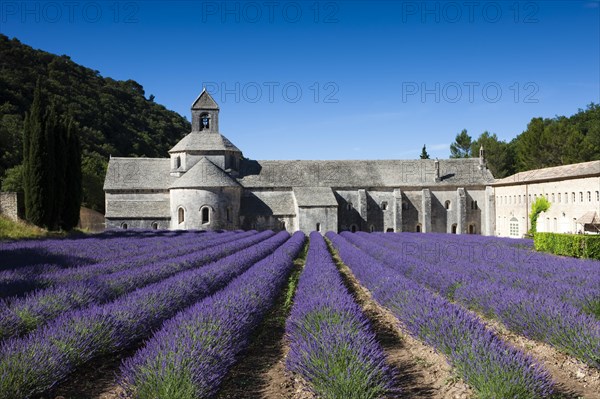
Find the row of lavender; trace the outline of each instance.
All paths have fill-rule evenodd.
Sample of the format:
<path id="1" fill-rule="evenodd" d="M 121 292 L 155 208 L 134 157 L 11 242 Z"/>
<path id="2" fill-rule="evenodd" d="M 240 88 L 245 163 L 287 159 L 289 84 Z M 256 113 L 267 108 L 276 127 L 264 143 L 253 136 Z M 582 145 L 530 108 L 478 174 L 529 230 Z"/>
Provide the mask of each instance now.
<path id="1" fill-rule="evenodd" d="M 400 250 L 407 255 L 454 270 L 464 271 L 463 262 L 468 262 L 470 274 L 477 278 L 495 282 L 546 296 L 550 295 L 558 300 L 573 304 L 585 312 L 600 318 L 600 275 L 597 261 L 555 256 L 530 250 L 514 243 L 511 239 L 479 236 L 460 237 L 451 235 L 427 234 L 419 236 L 403 234 L 388 235 L 376 234 L 372 238 L 392 244 L 394 249 Z M 428 256 L 426 252 L 431 249 L 432 242 L 436 246 L 433 250 L 436 256 Z M 411 248 L 411 244 L 417 245 Z"/>
<path id="2" fill-rule="evenodd" d="M 165 243 L 188 237 L 198 238 L 208 232 L 201 231 L 124 230 L 111 230 L 98 234 L 88 236 L 69 238 L 26 240 L 3 242 L 0 246 L 0 256 L 3 260 L 0 270 L 15 268 L 36 264 L 51 266 L 58 268 L 67 267 L 114 259 L 136 252 L 143 252 L 155 242 Z M 114 242 L 127 242 L 127 248 L 123 246 L 115 247 Z"/>
<path id="3" fill-rule="evenodd" d="M 310 235 L 310 244 L 305 267 L 299 281 L 293 307 L 285 329 L 290 341 L 290 350 L 287 361 L 287 367 L 304 378 L 318 397 L 325 399 L 343 398 L 348 399 L 371 399 L 383 397 L 392 391 L 392 374 L 385 362 L 385 356 L 372 331 L 368 320 L 345 287 L 321 234 L 314 232 Z"/>
<path id="4" fill-rule="evenodd" d="M 484 325 L 477 317 L 460 306 L 452 303 L 404 276 L 394 269 L 386 266 L 349 242 L 346 237 L 331 232 L 327 235 L 339 253 L 345 264 L 349 266 L 361 284 L 370 290 L 375 300 L 392 311 L 412 335 L 432 346 L 445 355 L 454 368 L 477 393 L 480 398 L 541 398 L 550 396 L 554 389 L 553 383 L 548 373 L 529 356 L 508 345 Z"/>
<path id="5" fill-rule="evenodd" d="M 226 256 L 234 251 L 246 248 L 274 234 L 273 232 L 258 233 L 250 232 L 236 235 L 214 235 L 207 239 L 188 246 L 185 254 L 154 263 L 149 260 L 140 267 L 130 267 L 122 271 L 95 276 L 83 281 L 70 282 L 35 291 L 24 296 L 0 302 L 0 339 L 22 334 L 31 331 L 53 319 L 63 312 L 113 300 L 122 295 L 149 284 L 160 281 L 179 272 L 198 267 Z M 97 271 L 94 264 L 82 268 L 93 268 Z M 161 248 L 155 248 L 156 252 L 161 252 Z"/>
<path id="6" fill-rule="evenodd" d="M 148 285 L 104 304 L 93 305 L 82 309 L 65 312 L 47 324 L 20 338 L 10 338 L 0 343 L 0 398 L 25 398 L 47 391 L 85 364 L 98 356 L 117 353 L 138 343 L 166 320 L 172 317 L 179 311 L 223 288 L 234 278 L 245 271 L 257 262 L 269 256 L 289 238 L 289 233 L 282 232 L 252 246 L 234 253 L 202 267 L 180 272 L 162 281 Z"/>
<path id="7" fill-rule="evenodd" d="M 160 234 L 148 237 L 142 232 L 137 232 L 144 235 L 140 238 L 113 236 L 111 231 L 90 238 L 66 241 L 64 249 L 57 245 L 56 240 L 40 241 L 26 241 L 27 246 L 18 242 L 0 245 L 0 253 L 3 257 L 3 264 L 6 270 L 0 271 L 0 297 L 21 295 L 33 289 L 47 287 L 70 281 L 84 280 L 100 274 L 109 273 L 188 253 L 200 242 L 207 241 L 218 236 L 222 237 L 237 233 L 185 232 L 173 237 Z M 6 258 L 19 258 L 20 265 L 10 268 L 6 268 Z M 97 242 L 103 244 L 99 252 Z M 73 242 L 80 246 L 75 248 Z M 18 243 L 25 248 L 18 247 Z"/>
<path id="8" fill-rule="evenodd" d="M 544 265 L 529 261 L 537 258 L 521 256 L 522 260 L 530 260 L 516 264 L 485 263 L 477 258 L 465 259 L 461 262 L 450 262 L 447 257 L 441 257 L 440 262 L 429 261 L 420 254 L 404 252 L 398 245 L 413 237 L 400 236 L 392 237 L 366 235 L 343 234 L 343 236 L 363 250 L 408 278 L 466 306 L 491 317 L 495 317 L 511 330 L 532 339 L 548 343 L 596 368 L 600 368 L 600 322 L 593 316 L 585 313 L 583 304 L 600 300 L 597 283 L 598 267 L 597 262 L 595 273 L 584 268 L 590 262 L 583 262 L 582 273 L 566 268 L 559 268 L 554 256 L 542 255 L 547 261 Z M 565 297 L 565 292 L 578 292 L 578 299 L 586 298 L 578 307 Z M 454 237 L 436 236 L 436 241 L 441 244 Z M 515 266 L 521 269 L 521 273 L 511 271 Z"/>
<path id="9" fill-rule="evenodd" d="M 267 311 L 273 304 L 291 271 L 294 259 L 299 252 L 305 240 L 304 233 L 298 232 L 282 246 L 275 250 L 271 256 L 257 263 L 219 292 L 197 303 L 170 320 L 131 358 L 125 361 L 122 366 L 121 383 L 132 398 L 200 398 L 211 397 L 217 390 L 222 380 L 235 361 L 235 357 L 248 345 L 250 336 Z"/>

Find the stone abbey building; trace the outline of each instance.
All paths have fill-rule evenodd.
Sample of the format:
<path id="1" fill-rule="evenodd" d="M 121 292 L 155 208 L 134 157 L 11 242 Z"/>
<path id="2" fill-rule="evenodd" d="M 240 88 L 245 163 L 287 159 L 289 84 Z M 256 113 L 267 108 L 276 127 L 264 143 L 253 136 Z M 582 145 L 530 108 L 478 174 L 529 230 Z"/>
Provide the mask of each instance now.
<path id="1" fill-rule="evenodd" d="M 495 233 L 495 198 L 492 185 L 495 179 L 486 167 L 482 149 L 479 158 L 436 160 L 379 160 L 301 161 L 253 160 L 244 157 L 241 150 L 219 132 L 219 107 L 205 89 L 192 105 L 192 131 L 169 151 L 169 158 L 110 158 L 104 188 L 106 196 L 106 228 L 212 229 L 266 229 L 296 231 L 395 231 L 466 233 L 491 235 Z"/>

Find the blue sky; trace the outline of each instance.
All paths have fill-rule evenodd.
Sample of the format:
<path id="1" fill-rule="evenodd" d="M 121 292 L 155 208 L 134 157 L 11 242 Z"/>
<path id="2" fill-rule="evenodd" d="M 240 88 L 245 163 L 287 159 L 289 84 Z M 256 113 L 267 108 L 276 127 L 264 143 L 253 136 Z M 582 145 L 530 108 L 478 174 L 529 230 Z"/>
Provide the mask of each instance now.
<path id="1" fill-rule="evenodd" d="M 99 71 L 105 77 L 137 80 L 156 101 L 188 118 L 190 105 L 205 85 L 221 107 L 220 130 L 252 159 L 416 159 L 424 143 L 432 157 L 448 158 L 450 142 L 464 128 L 475 138 L 487 130 L 508 141 L 522 131 L 533 116 L 571 115 L 591 102 L 600 103 L 600 10 L 598 1 L 285 1 L 110 1 L 30 2 L 0 1 L 0 31 L 33 47 L 58 54 L 67 54 L 76 62 Z"/>

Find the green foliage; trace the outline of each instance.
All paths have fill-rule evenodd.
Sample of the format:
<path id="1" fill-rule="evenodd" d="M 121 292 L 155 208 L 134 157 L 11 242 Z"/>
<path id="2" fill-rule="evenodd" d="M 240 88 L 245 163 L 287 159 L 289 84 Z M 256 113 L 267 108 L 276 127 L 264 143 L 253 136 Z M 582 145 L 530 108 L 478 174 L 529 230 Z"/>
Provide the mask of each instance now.
<path id="1" fill-rule="evenodd" d="M 531 228 L 529 234 L 535 235 L 537 231 L 537 220 L 540 213 L 548 210 L 550 206 L 549 202 L 544 196 L 540 196 L 532 203 L 532 207 L 530 215 L 529 214 L 530 220 L 530 224 Z"/>
<path id="2" fill-rule="evenodd" d="M 592 103 L 585 110 L 579 109 L 577 113 L 571 117 L 559 116 L 552 119 L 533 118 L 528 125 L 526 130 L 515 139 L 515 147 L 517 171 L 522 171 L 541 168 L 596 160 L 600 159 L 600 105 Z"/>
<path id="3" fill-rule="evenodd" d="M 420 155 L 420 159 L 430 159 L 429 153 L 428 155 L 426 148 L 426 145 L 424 144 L 422 151 Z"/>
<path id="4" fill-rule="evenodd" d="M 23 45 L 19 41 L 0 34 L 0 179 L 4 180 L 6 171 L 22 163 L 24 142 L 23 131 L 25 115 L 32 107 L 36 82 L 41 80 L 43 104 L 54 103 L 56 115 L 72 117 L 79 127 L 84 183 L 82 196 L 85 204 L 98 211 L 104 211 L 104 194 L 102 190 L 103 175 L 90 175 L 105 171 L 109 156 L 131 156 L 164 157 L 168 151 L 191 128 L 187 119 L 144 97 L 144 88 L 133 80 L 118 81 L 100 76 L 98 72 L 74 63 L 66 56 L 58 56 Z"/>
<path id="5" fill-rule="evenodd" d="M 455 142 L 451 144 L 450 149 L 451 153 L 450 158 L 467 158 L 471 156 L 472 139 L 470 135 L 468 135 L 467 130 L 463 129 L 460 134 L 456 135 Z"/>
<path id="6" fill-rule="evenodd" d="M 515 145 L 513 141 L 507 143 L 507 142 L 499 140 L 496 134 L 491 134 L 485 130 L 476 140 L 472 142 L 471 151 L 472 156 L 478 156 L 480 147 L 484 147 L 487 166 L 495 178 L 502 178 L 516 173 L 515 162 Z"/>
<path id="7" fill-rule="evenodd" d="M 579 235 L 569 234 L 547 233 L 537 233 L 534 237 L 534 245 L 536 250 L 551 253 L 558 255 L 568 256 L 581 258 L 600 259 L 600 235 Z"/>
<path id="8" fill-rule="evenodd" d="M 2 182 L 2 191 L 9 192 L 23 192 L 23 166 L 24 165 L 20 164 L 16 166 L 5 171 L 5 179 Z"/>

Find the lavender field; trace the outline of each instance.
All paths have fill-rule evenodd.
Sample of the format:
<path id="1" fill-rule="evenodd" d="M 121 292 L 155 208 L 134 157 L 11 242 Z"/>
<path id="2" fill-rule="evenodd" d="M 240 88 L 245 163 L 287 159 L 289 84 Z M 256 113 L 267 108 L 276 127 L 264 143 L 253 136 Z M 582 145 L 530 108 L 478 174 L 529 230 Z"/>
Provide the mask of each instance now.
<path id="1" fill-rule="evenodd" d="M 83 238 L 0 242 L 0 398 L 98 397 L 105 398 L 209 398 L 213 397 L 365 399 L 406 397 L 541 398 L 600 398 L 600 263 L 533 252 L 531 241 L 464 235 L 393 233 L 311 233 L 263 232 L 141 231 L 111 231 Z M 431 355 L 426 362 L 414 354 L 417 346 Z M 391 326 L 385 334 L 381 328 L 381 314 Z M 258 375 L 248 378 L 239 370 L 244 368 Z M 398 335 L 391 346 L 385 335 Z M 465 386 L 457 396 L 452 387 Z M 235 396 L 228 392 L 237 383 Z"/>

